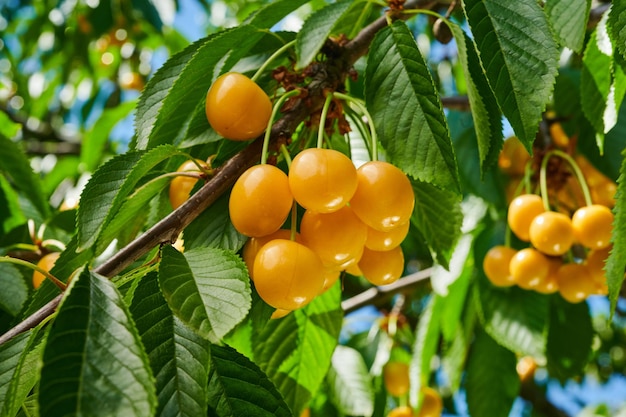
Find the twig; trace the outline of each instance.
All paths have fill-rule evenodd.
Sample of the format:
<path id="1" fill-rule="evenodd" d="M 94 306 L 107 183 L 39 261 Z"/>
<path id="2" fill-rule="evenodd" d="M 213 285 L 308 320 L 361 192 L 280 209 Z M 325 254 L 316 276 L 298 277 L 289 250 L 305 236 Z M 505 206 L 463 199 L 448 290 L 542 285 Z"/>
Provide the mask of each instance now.
<path id="1" fill-rule="evenodd" d="M 399 280 L 392 284 L 381 287 L 373 287 L 357 295 L 343 301 L 341 305 L 344 312 L 348 313 L 373 302 L 375 300 L 383 295 L 391 295 L 402 291 L 430 278 L 432 272 L 432 268 L 427 268 L 399 279 Z"/>

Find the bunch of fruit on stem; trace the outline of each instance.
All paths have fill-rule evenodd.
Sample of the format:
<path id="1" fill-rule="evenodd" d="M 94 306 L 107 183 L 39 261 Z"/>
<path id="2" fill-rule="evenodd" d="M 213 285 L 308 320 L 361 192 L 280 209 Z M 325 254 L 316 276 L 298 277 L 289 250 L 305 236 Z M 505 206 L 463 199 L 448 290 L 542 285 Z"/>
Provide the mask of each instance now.
<path id="1" fill-rule="evenodd" d="M 244 247 L 243 256 L 257 291 L 263 300 L 276 309 L 289 311 L 302 307 L 335 283 L 343 271 L 363 276 L 374 285 L 390 284 L 400 277 L 404 269 L 404 259 L 400 244 L 407 234 L 414 201 L 411 184 L 406 175 L 389 163 L 377 161 L 367 162 L 357 170 L 352 162 L 346 155 L 331 149 L 309 148 L 298 153 L 291 164 L 288 175 L 274 165 L 262 164 L 251 167 L 237 180 L 230 195 L 229 210 L 231 220 L 237 231 L 251 238 Z M 298 234 L 296 219 L 292 218 L 291 229 L 280 229 L 290 215 L 295 216 L 294 202 L 306 209 L 300 221 Z"/>
<path id="2" fill-rule="evenodd" d="M 563 298 L 572 303 L 581 302 L 591 295 L 608 293 L 604 265 L 611 248 L 612 227 L 614 219 L 610 206 L 593 202 L 583 172 L 590 172 L 590 165 L 579 165 L 576 161 L 587 161 L 579 157 L 574 159 L 562 151 L 556 150 L 547 153 L 542 161 L 540 174 L 543 178 L 541 195 L 526 193 L 518 195 L 511 200 L 508 207 L 507 222 L 510 229 L 521 242 L 530 242 L 529 246 L 518 250 L 506 245 L 495 246 L 488 251 L 483 261 L 483 268 L 486 276 L 494 285 L 503 287 L 514 285 L 546 294 L 559 292 Z M 578 182 L 577 186 L 585 202 L 575 207 L 565 205 L 562 194 L 548 191 L 545 170 L 552 155 L 566 160 L 577 175 L 567 178 L 568 185 L 572 185 L 571 178 Z M 554 201 L 559 211 L 552 211 L 550 201 Z M 579 204 L 577 199 L 571 199 L 566 202 Z M 511 151 L 505 147 L 505 152 Z"/>
<path id="3" fill-rule="evenodd" d="M 418 414 L 414 412 L 411 406 L 406 404 L 410 386 L 409 367 L 407 363 L 391 360 L 383 368 L 383 381 L 387 392 L 394 397 L 398 398 L 401 404 L 391 410 L 386 417 L 440 417 L 443 411 L 443 402 L 438 392 L 433 388 L 426 386 L 422 387 L 420 391 L 422 399 Z"/>
<path id="4" fill-rule="evenodd" d="M 233 225 L 242 234 L 250 237 L 243 250 L 243 257 L 258 293 L 265 302 L 275 308 L 277 317 L 304 306 L 335 283 L 343 271 L 364 277 L 374 285 L 387 285 L 398 279 L 404 271 L 404 257 L 400 245 L 407 234 L 414 205 L 414 193 L 408 177 L 392 164 L 380 161 L 370 161 L 357 168 L 349 157 L 337 150 L 321 148 L 303 149 L 289 162 L 289 174 L 263 161 L 244 172 L 234 185 L 229 198 L 229 213 Z M 266 130 L 272 116 L 272 105 L 267 95 L 255 82 L 241 74 L 228 73 L 219 77 L 208 91 L 206 101 L 206 116 L 213 129 L 227 139 L 241 141 L 257 138 Z M 198 178 L 182 176 L 176 178 L 178 193 L 170 187 L 172 205 L 175 209 L 188 198 Z M 197 170 L 202 162 L 187 162 L 180 167 L 178 171 Z M 298 224 L 296 204 L 304 208 L 305 212 Z M 281 229 L 291 214 L 291 228 Z M 286 160 L 290 158 L 284 147 Z"/>

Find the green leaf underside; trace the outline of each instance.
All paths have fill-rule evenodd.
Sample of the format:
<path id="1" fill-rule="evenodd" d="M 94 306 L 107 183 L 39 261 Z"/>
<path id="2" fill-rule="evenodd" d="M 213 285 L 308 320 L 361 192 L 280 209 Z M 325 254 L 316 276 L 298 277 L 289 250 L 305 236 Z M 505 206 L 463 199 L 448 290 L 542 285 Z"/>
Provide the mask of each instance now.
<path id="1" fill-rule="evenodd" d="M 17 316 L 28 296 L 28 288 L 21 273 L 14 265 L 6 263 L 0 263 L 0 288 L 3 288 L 0 292 L 0 308 L 13 316 Z"/>
<path id="2" fill-rule="evenodd" d="M 573 304 L 566 301 L 560 297 L 553 297 L 550 307 L 546 353 L 548 370 L 551 376 L 557 378 L 564 383 L 569 378 L 582 374 L 590 357 L 594 333 L 590 315 L 589 306 L 584 302 Z"/>
<path id="3" fill-rule="evenodd" d="M 137 224 L 137 219 L 140 218 L 140 214 L 145 211 L 151 199 L 160 193 L 164 188 L 168 186 L 173 177 L 161 177 L 145 184 L 135 191 L 124 200 L 116 214 L 112 216 L 111 221 L 107 224 L 98 240 L 96 252 L 100 253 L 116 238 L 123 232 L 130 229 L 139 229 L 143 224 Z"/>
<path id="4" fill-rule="evenodd" d="M 588 21 L 591 4 L 591 0 L 551 0 L 546 3 L 545 8 L 546 14 L 551 25 L 560 44 L 577 52 L 581 52 Z"/>
<path id="5" fill-rule="evenodd" d="M 530 152 L 542 113 L 551 96 L 557 72 L 559 52 L 544 13 L 537 2 L 514 1 L 506 2 L 495 0 L 465 0 L 463 4 L 486 73 L 502 111 L 509 121 L 518 137 Z"/>
<path id="6" fill-rule="evenodd" d="M 311 63 L 335 28 L 337 24 L 341 19 L 350 9 L 354 2 L 351 0 L 345 0 L 329 4 L 312 14 L 305 20 L 301 30 L 297 34 L 295 47 L 297 56 L 297 60 L 296 67 L 301 69 Z"/>
<path id="7" fill-rule="evenodd" d="M 253 323 L 253 345 L 255 361 L 274 383 L 295 415 L 299 415 L 301 411 L 319 388 L 330 366 L 332 354 L 337 343 L 343 316 L 340 303 L 340 288 L 336 285 L 323 294 L 317 297 L 307 306 L 291 313 L 281 319 L 271 320 L 262 328 L 259 323 Z"/>
<path id="8" fill-rule="evenodd" d="M 207 209 L 186 228 L 184 232 L 185 247 L 191 248 L 200 246 L 207 247 L 213 247 L 237 251 L 242 248 L 248 238 L 237 231 L 230 220 L 228 209 L 228 205 L 229 195 L 224 195 L 217 200 L 212 206 Z"/>
<path id="9" fill-rule="evenodd" d="M 272 382 L 257 365 L 231 347 L 211 345 L 211 351 L 208 400 L 209 405 L 218 416 L 223 417 L 255 416 L 262 417 L 288 417 L 292 415 L 289 408 Z"/>
<path id="10" fill-rule="evenodd" d="M 609 292 L 609 297 L 611 304 L 611 315 L 615 310 L 617 302 L 624 279 L 624 272 L 626 269 L 626 174 L 626 152 L 622 152 L 622 163 L 618 180 L 618 187 L 616 195 L 616 204 L 613 210 L 614 216 L 614 229 L 612 235 L 612 239 L 613 247 L 607 260 L 605 267 Z"/>
<path id="11" fill-rule="evenodd" d="M 480 160 L 481 178 L 485 172 L 497 162 L 498 156 L 503 144 L 503 139 L 501 113 L 495 97 L 487 79 L 482 69 L 474 43 L 458 25 L 452 24 L 452 31 L 458 46 L 459 59 L 464 69 L 468 96 L 478 144 L 478 151 Z"/>
<path id="12" fill-rule="evenodd" d="M 517 359 L 514 353 L 499 345 L 483 331 L 477 334 L 472 347 L 467 367 L 467 379 L 466 383 L 468 408 L 471 415 L 495 417 L 507 417 L 515 400 L 519 393 L 520 387 L 520 380 L 516 370 Z"/>
<path id="13" fill-rule="evenodd" d="M 481 270 L 477 285 L 474 288 L 474 294 L 476 298 L 479 316 L 487 333 L 499 343 L 514 352 L 535 357 L 541 359 L 545 357 L 545 350 L 546 338 L 545 331 L 548 314 L 548 296 L 530 291 L 526 291 L 516 287 L 505 289 L 499 289 L 492 286 L 483 275 Z"/>
<path id="14" fill-rule="evenodd" d="M 404 22 L 398 21 L 378 32 L 370 47 L 365 76 L 365 94 L 367 106 L 371 114 L 382 144 L 386 151 L 389 160 L 405 172 L 418 180 L 433 184 L 441 188 L 459 191 L 459 182 L 456 162 L 442 106 L 429 71 L 410 31 Z"/>
<path id="15" fill-rule="evenodd" d="M 626 58 L 626 2 L 621 1 L 617 1 L 611 3 L 611 9 L 609 13 L 609 26 L 612 32 L 612 38 L 623 58 Z"/>
<path id="16" fill-rule="evenodd" d="M 165 145 L 154 149 L 148 152 L 132 151 L 115 157 L 105 163 L 96 171 L 87 184 L 81 195 L 81 201 L 78 211 L 77 220 L 79 251 L 91 246 L 97 241 L 103 229 L 118 212 L 127 196 L 131 193 L 141 178 L 162 161 L 178 153 L 176 149 L 172 146 Z"/>
<path id="17" fill-rule="evenodd" d="M 147 358 L 127 308 L 115 286 L 107 279 L 85 269 L 82 273 L 73 280 L 69 290 L 61 304 L 49 334 L 44 352 L 39 394 L 40 414 L 51 417 L 75 415 L 106 416 L 118 415 L 153 416 L 157 402 L 153 382 Z"/>
<path id="18" fill-rule="evenodd" d="M 332 356 L 332 366 L 329 371 L 328 377 L 328 381 L 331 388 L 331 397 L 333 402 L 342 414 L 347 415 L 369 416 L 373 414 L 374 410 L 374 393 L 370 374 L 361 354 L 356 350 L 349 347 L 338 345 L 335 350 Z"/>
<path id="19" fill-rule="evenodd" d="M 142 278 L 135 292 L 130 309 L 149 359 L 151 368 L 156 380 L 155 385 L 158 399 L 157 416 L 195 416 L 206 415 L 207 407 L 207 390 L 210 349 L 209 342 L 195 333 L 174 316 L 160 291 L 156 273 L 150 273 Z"/>
<path id="20" fill-rule="evenodd" d="M 417 325 L 415 342 L 413 348 L 413 353 L 410 364 L 410 375 L 411 381 L 409 394 L 411 404 L 417 404 L 421 387 L 428 386 L 431 367 L 431 361 L 437 350 L 441 326 L 441 315 L 445 299 L 434 293 L 421 315 Z"/>
<path id="21" fill-rule="evenodd" d="M 447 268 L 453 250 L 461 234 L 461 228 L 463 217 L 460 206 L 460 197 L 452 192 L 439 189 L 427 183 L 413 181 L 413 187 L 415 194 L 415 205 L 412 222 L 421 232 L 439 264 Z"/>
<path id="22" fill-rule="evenodd" d="M 215 70 L 219 64 L 224 62 L 224 68 L 229 69 L 232 64 L 246 55 L 247 51 L 264 35 L 261 31 L 251 26 L 240 26 L 226 30 L 208 38 L 203 42 L 197 42 L 195 50 L 191 53 L 186 49 L 182 55 L 177 57 L 170 63 L 166 63 L 161 69 L 163 86 L 167 91 L 167 95 L 163 97 L 153 89 L 147 90 L 144 95 L 152 94 L 161 97 L 162 104 L 156 103 L 151 99 L 146 98 L 145 103 L 154 106 L 143 113 L 143 118 L 137 124 L 137 132 L 145 125 L 147 130 L 138 135 L 137 145 L 139 149 L 151 148 L 162 144 L 175 143 L 180 139 L 185 127 L 193 117 L 194 111 L 205 99 L 206 94 L 213 80 L 214 72 L 223 72 Z"/>
<path id="23" fill-rule="evenodd" d="M 0 173 L 12 179 L 12 185 L 20 190 L 29 199 L 44 218 L 48 216 L 49 212 L 49 206 L 43 191 L 42 183 L 34 173 L 31 167 L 28 159 L 24 153 L 15 142 L 0 134 Z"/>
<path id="24" fill-rule="evenodd" d="M 200 248 L 189 250 L 183 255 L 170 246 L 163 246 L 159 273 L 159 282 L 164 296 L 175 315 L 200 335 L 213 341 L 218 341 L 244 319 L 250 308 L 251 302 L 249 281 L 245 264 L 234 252 L 212 248 Z"/>

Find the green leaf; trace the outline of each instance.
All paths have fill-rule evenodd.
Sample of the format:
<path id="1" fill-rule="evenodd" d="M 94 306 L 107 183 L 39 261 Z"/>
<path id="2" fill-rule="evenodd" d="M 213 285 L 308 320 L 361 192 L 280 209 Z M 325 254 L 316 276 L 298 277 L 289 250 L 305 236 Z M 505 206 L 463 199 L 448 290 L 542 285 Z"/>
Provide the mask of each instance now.
<path id="1" fill-rule="evenodd" d="M 340 303 L 340 286 L 334 286 L 325 293 L 317 297 L 307 306 L 292 313 L 281 319 L 271 320 L 262 328 L 256 322 L 253 333 L 253 345 L 255 361 L 274 383 L 295 415 L 299 415 L 302 410 L 322 383 L 331 363 L 332 354 L 337 343 L 343 316 Z"/>
<path id="2" fill-rule="evenodd" d="M 586 302 L 572 304 L 559 297 L 553 297 L 550 307 L 546 353 L 548 371 L 551 377 L 558 378 L 562 383 L 568 379 L 581 374 L 590 359 L 594 334 L 589 308 Z"/>
<path id="3" fill-rule="evenodd" d="M 459 191 L 459 181 L 456 162 L 447 126 L 439 97 L 428 69 L 411 33 L 404 22 L 398 21 L 378 32 L 371 45 L 365 75 L 365 92 L 366 102 L 382 144 L 386 151 L 389 160 L 405 172 L 421 181 L 433 184 L 441 188 Z"/>
<path id="4" fill-rule="evenodd" d="M 339 21 L 350 9 L 355 4 L 359 5 L 359 2 L 354 2 L 351 0 L 345 0 L 329 4 L 313 13 L 305 20 L 303 25 L 296 38 L 296 43 L 295 47 L 297 56 L 296 68 L 302 69 L 312 62 L 331 34 Z"/>
<path id="5" fill-rule="evenodd" d="M 262 32 L 252 26 L 239 26 L 218 33 L 195 43 L 166 62 L 155 76 L 153 82 L 149 82 L 138 105 L 136 122 L 137 140 L 136 148 L 141 149 L 148 149 L 162 144 L 175 143 L 180 139 L 185 127 L 191 119 L 197 106 L 204 101 L 207 92 L 216 74 L 224 69 L 229 69 L 232 63 L 245 56 L 248 50 L 263 36 Z M 217 66 L 223 64 L 222 68 Z"/>
<path id="6" fill-rule="evenodd" d="M 503 142 L 501 113 L 490 85 L 482 69 L 476 48 L 473 42 L 461 28 L 455 24 L 450 25 L 457 44 L 460 63 L 463 67 L 470 106 L 475 128 L 480 164 L 481 178 L 484 178 L 486 171 L 497 163 L 499 152 L 502 148 Z"/>
<path id="7" fill-rule="evenodd" d="M 145 211 L 151 199 L 160 193 L 171 181 L 172 177 L 158 177 L 144 184 L 136 190 L 124 200 L 117 212 L 103 230 L 99 239 L 98 239 L 96 252 L 100 254 L 115 238 L 119 238 L 120 234 L 133 230 L 137 233 L 141 231 L 142 223 L 137 221 Z"/>
<path id="8" fill-rule="evenodd" d="M 132 151 L 113 158 L 101 166 L 93 175 L 82 192 L 78 211 L 77 220 L 79 251 L 92 246 L 99 238 L 103 230 L 117 213 L 128 195 L 133 191 L 139 180 L 158 164 L 170 157 L 179 153 L 174 147 L 166 145 L 154 149 L 148 152 Z"/>
<path id="9" fill-rule="evenodd" d="M 329 371 L 327 378 L 330 388 L 331 401 L 343 415 L 371 416 L 374 411 L 374 392 L 372 386 L 371 376 L 361 354 L 356 350 L 349 347 L 338 345 L 335 350 L 332 356 L 332 365 Z"/>
<path id="10" fill-rule="evenodd" d="M 21 273 L 14 265 L 7 263 L 0 263 L 0 288 L 3 288 L 0 292 L 0 309 L 2 309 L 13 316 L 17 316 L 28 296 L 28 288 Z"/>
<path id="11" fill-rule="evenodd" d="M 418 321 L 415 341 L 413 347 L 413 353 L 410 364 L 410 377 L 411 381 L 409 395 L 411 404 L 418 404 L 421 388 L 428 385 L 431 369 L 431 363 L 432 359 L 436 353 L 439 342 L 442 309 L 445 302 L 444 298 L 434 293 L 430 298 Z"/>
<path id="12" fill-rule="evenodd" d="M 14 386 L 15 380 L 20 372 L 20 367 L 22 360 L 32 335 L 32 331 L 27 331 L 14 337 L 0 346 L 0 416 L 14 416 L 15 413 L 11 414 L 16 402 L 14 398 L 9 395 Z"/>
<path id="13" fill-rule="evenodd" d="M 209 247 L 213 247 L 237 251 L 242 248 L 248 238 L 237 231 L 230 220 L 228 208 L 229 195 L 224 195 L 218 199 L 215 203 L 201 214 L 185 229 L 184 234 L 185 247 L 192 248 L 200 246 Z"/>
<path id="14" fill-rule="evenodd" d="M 162 256 L 159 272 L 159 281 L 163 294 L 174 314 L 200 335 L 211 340 L 218 341 L 244 319 L 248 312 L 251 304 L 249 279 L 245 265 L 237 255 L 229 251 L 212 248 L 198 248 L 187 251 L 183 255 L 169 245 L 162 248 Z"/>
<path id="15" fill-rule="evenodd" d="M 606 19 L 602 19 L 588 41 L 587 46 L 584 52 L 581 79 L 581 102 L 583 112 L 596 131 L 598 145 L 602 154 L 603 152 L 604 135 L 617 124 L 618 113 L 626 91 L 626 76 L 621 66 L 616 64 L 613 59 L 614 47 L 607 32 Z"/>
<path id="16" fill-rule="evenodd" d="M 560 44 L 573 50 L 580 53 L 582 49 L 588 21 L 591 4 L 591 0 L 551 0 L 546 2 L 545 9 L 546 14 L 556 36 Z"/>
<path id="17" fill-rule="evenodd" d="M 21 128 L 21 124 L 13 122 L 5 112 L 0 112 L 0 136 L 8 138 L 14 138 L 17 134 Z"/>
<path id="18" fill-rule="evenodd" d="M 614 216 L 614 229 L 612 235 L 612 239 L 613 247 L 607 260 L 605 267 L 609 292 L 609 297 L 611 304 L 611 315 L 614 313 L 622 285 L 624 281 L 626 266 L 626 152 L 622 151 L 623 158 L 618 181 L 618 187 L 616 195 L 616 204 L 613 210 Z"/>
<path id="19" fill-rule="evenodd" d="M 80 276 L 74 278 L 60 306 L 48 336 L 43 356 L 39 396 L 41 414 L 49 417 L 74 415 L 105 416 L 153 416 L 157 403 L 152 377 L 147 358 L 128 309 L 114 285 L 104 277 L 84 269 Z"/>
<path id="20" fill-rule="evenodd" d="M 557 71 L 559 52 L 545 15 L 538 3 L 533 1 L 465 0 L 463 4 L 483 65 L 501 109 L 511 124 L 517 136 L 530 152 L 545 105 L 550 99 Z"/>
<path id="21" fill-rule="evenodd" d="M 248 24 L 260 28 L 270 28 L 280 22 L 283 18 L 299 8 L 301 6 L 308 2 L 308 0 L 276 0 L 278 1 L 273 1 L 255 10 L 244 22 L 244 24 Z"/>
<path id="22" fill-rule="evenodd" d="M 479 332 L 473 344 L 467 367 L 467 377 L 466 384 L 469 413 L 476 416 L 503 417 L 508 417 L 512 406 L 520 390 L 520 380 L 516 370 L 516 357 L 514 353 L 499 345 L 484 332 Z"/>
<path id="23" fill-rule="evenodd" d="M 490 285 L 481 268 L 478 272 L 478 281 L 474 288 L 474 294 L 480 319 L 487 333 L 499 343 L 514 352 L 535 357 L 541 360 L 545 357 L 546 336 L 545 331 L 548 314 L 548 296 L 531 291 L 526 291 L 516 287 L 504 289 L 497 288 Z"/>
<path id="24" fill-rule="evenodd" d="M 415 194 L 415 207 L 411 221 L 417 227 L 424 237 L 430 249 L 438 263 L 447 269 L 450 258 L 461 232 L 463 218 L 460 205 L 460 197 L 455 193 L 439 189 L 427 183 L 414 181 L 413 186 Z"/>
<path id="25" fill-rule="evenodd" d="M 22 150 L 15 142 L 0 134 L 0 172 L 4 175 L 11 179 L 12 185 L 23 193 L 32 203 L 42 217 L 47 218 L 50 212 L 49 205 L 43 191 L 42 185 L 40 180 L 34 173 L 27 157 Z"/>
<path id="26" fill-rule="evenodd" d="M 103 152 L 108 140 L 111 131 L 119 121 L 129 115 L 132 110 L 136 107 L 137 103 L 134 99 L 122 103 L 112 108 L 106 108 L 98 119 L 89 130 L 85 132 L 81 144 L 81 153 L 80 160 L 84 165 L 84 169 L 89 172 L 93 172 L 98 166 L 103 156 Z"/>
<path id="27" fill-rule="evenodd" d="M 269 417 L 288 417 L 292 416 L 289 408 L 273 384 L 258 366 L 232 348 L 224 346 L 211 345 L 210 372 L 208 390 L 208 402 L 213 412 L 209 416 L 230 417 L 248 416 Z"/>
<path id="28" fill-rule="evenodd" d="M 156 416 L 195 416 L 206 415 L 207 407 L 207 390 L 210 349 L 208 341 L 199 336 L 186 326 L 172 313 L 159 289 L 157 273 L 150 273 L 142 278 L 135 291 L 130 309 L 150 362 L 151 369 L 156 378 L 156 389 L 158 400 Z"/>
<path id="29" fill-rule="evenodd" d="M 217 33 L 206 38 L 203 38 L 190 45 L 182 51 L 169 58 L 167 62 L 161 67 L 156 72 L 150 79 L 140 97 L 135 115 L 136 149 L 144 149 L 148 147 L 148 141 L 166 97 L 171 90 L 174 83 L 187 63 L 201 46 L 219 36 Z"/>
<path id="30" fill-rule="evenodd" d="M 0 352 L 0 363 L 6 362 L 7 365 L 13 365 L 15 358 L 17 361 L 13 370 L 5 373 L 0 368 L 0 399 L 4 398 L 4 403 L 0 400 L 0 417 L 12 417 L 16 415 L 39 380 L 39 375 L 41 368 L 41 356 L 43 349 L 43 344 L 38 342 L 40 339 L 37 332 L 28 331 L 6 343 L 9 345 L 14 341 L 24 336 L 28 336 L 25 345 L 20 344 L 22 350 L 18 352 L 10 359 L 6 358 Z M 3 392 L 5 385 L 4 380 L 4 376 L 10 377 L 7 391 Z"/>
<path id="31" fill-rule="evenodd" d="M 626 3 L 622 1 L 611 2 L 611 7 L 608 18 L 611 31 L 612 38 L 623 58 L 626 58 Z"/>

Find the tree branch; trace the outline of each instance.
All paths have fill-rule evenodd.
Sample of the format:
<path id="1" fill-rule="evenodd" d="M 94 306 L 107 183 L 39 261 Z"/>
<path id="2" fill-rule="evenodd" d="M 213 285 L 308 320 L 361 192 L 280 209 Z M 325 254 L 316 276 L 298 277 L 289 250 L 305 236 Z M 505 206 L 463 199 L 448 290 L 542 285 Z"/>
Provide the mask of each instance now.
<path id="1" fill-rule="evenodd" d="M 375 300 L 383 296 L 390 297 L 395 294 L 408 289 L 430 278 L 432 273 L 432 268 L 428 268 L 406 276 L 391 284 L 380 287 L 373 287 L 357 295 L 343 301 L 341 305 L 344 312 L 348 313 L 366 305 L 370 304 Z"/>

